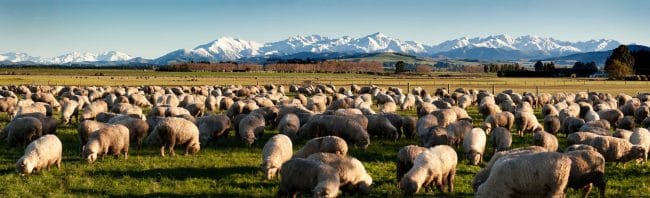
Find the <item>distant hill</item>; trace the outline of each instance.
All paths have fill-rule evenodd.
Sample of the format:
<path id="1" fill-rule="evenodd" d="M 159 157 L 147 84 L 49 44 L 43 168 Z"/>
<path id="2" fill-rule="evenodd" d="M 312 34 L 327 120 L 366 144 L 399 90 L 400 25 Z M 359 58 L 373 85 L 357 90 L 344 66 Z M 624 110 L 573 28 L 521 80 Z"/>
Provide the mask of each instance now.
<path id="1" fill-rule="evenodd" d="M 579 53 L 566 56 L 544 59 L 544 61 L 553 61 L 560 64 L 565 64 L 569 65 L 575 62 L 589 62 L 594 61 L 599 67 L 603 67 L 607 58 L 610 56 L 613 50 L 609 50 L 607 51 L 589 52 L 583 53 Z M 631 52 L 638 51 L 650 51 L 650 47 L 645 46 L 641 45 L 627 45 Z"/>

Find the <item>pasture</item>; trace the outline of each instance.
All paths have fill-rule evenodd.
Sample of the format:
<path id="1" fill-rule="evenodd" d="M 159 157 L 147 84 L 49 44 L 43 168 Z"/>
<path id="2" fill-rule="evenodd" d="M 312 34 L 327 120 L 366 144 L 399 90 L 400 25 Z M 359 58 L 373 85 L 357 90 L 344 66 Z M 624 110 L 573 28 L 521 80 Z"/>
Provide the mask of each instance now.
<path id="1" fill-rule="evenodd" d="M 160 157 L 159 148 L 145 147 L 141 150 L 131 149 L 128 160 L 107 157 L 91 164 L 81 160 L 76 127 L 77 122 L 68 125 L 60 124 L 56 134 L 63 141 L 64 158 L 62 168 L 22 177 L 15 172 L 15 162 L 23 153 L 23 148 L 9 148 L 4 142 L 0 142 L 0 194 L 4 197 L 76 196 L 107 197 L 117 196 L 140 197 L 175 197 L 188 196 L 211 197 L 269 197 L 275 195 L 279 181 L 265 179 L 259 167 L 265 141 L 278 132 L 268 127 L 262 140 L 248 147 L 231 132 L 228 137 L 202 147 L 197 155 L 169 157 Z M 308 81 L 316 83 L 330 83 L 341 86 L 353 83 L 364 85 L 371 83 L 382 87 L 393 86 L 403 87 L 412 86 L 421 86 L 430 91 L 437 87 L 452 87 L 477 88 L 498 91 L 512 89 L 518 92 L 529 91 L 551 92 L 600 91 L 615 94 L 622 92 L 630 94 L 647 91 L 648 86 L 646 82 L 595 81 L 583 79 L 552 79 L 498 78 L 490 76 L 464 76 L 439 78 L 423 77 L 390 77 L 355 74 L 328 74 L 226 73 L 194 72 L 190 73 L 160 72 L 133 70 L 49 70 L 43 71 L 21 70 L 18 75 L 0 75 L 0 85 L 19 84 L 60 85 L 64 84 L 79 85 L 213 85 L 239 84 L 248 85 L 273 83 L 278 84 L 301 84 Z M 351 146 L 349 155 L 359 159 L 373 178 L 372 197 L 396 197 L 400 194 L 395 179 L 395 161 L 397 151 L 403 146 L 420 143 L 416 140 L 402 139 L 395 141 L 373 139 L 365 152 Z M 606 164 L 607 195 L 611 197 L 650 196 L 650 163 L 629 162 L 625 167 Z M 459 159 L 454 192 L 444 195 L 468 197 L 473 194 L 470 183 L 474 175 L 480 170 L 480 166 L 470 166 L 459 149 Z M 533 137 L 529 134 L 523 137 L 513 135 L 513 148 L 530 145 Z M 482 124 L 482 117 L 473 105 L 468 111 L 476 128 Z M 9 117 L 4 113 L 0 113 L 0 127 L 6 126 Z M 581 192 L 570 188 L 568 197 L 579 197 Z M 405 110 L 397 114 L 415 116 L 415 110 Z M 562 148 L 566 146 L 564 133 L 558 136 Z M 493 153 L 489 143 L 484 164 Z M 441 192 L 430 192 L 425 195 L 442 196 Z M 540 109 L 535 109 L 536 116 L 541 122 Z M 303 143 L 294 143 L 294 151 L 301 147 Z M 597 195 L 598 189 L 593 189 L 591 196 Z M 105 76 L 93 76 L 100 71 Z M 59 114 L 55 113 L 55 117 L 59 120 Z M 182 151 L 177 145 L 177 153 Z"/>

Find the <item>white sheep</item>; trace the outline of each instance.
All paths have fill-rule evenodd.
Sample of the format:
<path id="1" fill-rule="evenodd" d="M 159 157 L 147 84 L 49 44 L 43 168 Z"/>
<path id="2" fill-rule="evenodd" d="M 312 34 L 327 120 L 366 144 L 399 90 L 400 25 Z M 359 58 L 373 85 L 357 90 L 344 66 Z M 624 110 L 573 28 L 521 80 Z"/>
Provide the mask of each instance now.
<path id="1" fill-rule="evenodd" d="M 469 160 L 469 164 L 473 165 L 477 165 L 482 162 L 483 155 L 485 150 L 487 138 L 485 132 L 480 128 L 473 128 L 469 133 L 464 135 L 463 145 L 463 149 L 468 160 Z"/>
<path id="2" fill-rule="evenodd" d="M 559 144 L 556 136 L 547 132 L 543 131 L 538 131 L 534 133 L 533 138 L 533 144 L 537 146 L 540 146 L 545 148 L 549 151 L 554 152 L 558 150 L 559 146 Z"/>
<path id="3" fill-rule="evenodd" d="M 458 162 L 456 153 L 452 147 L 445 145 L 438 145 L 419 154 L 414 163 L 413 167 L 407 172 L 399 183 L 399 187 L 404 195 L 412 195 L 418 192 L 421 188 L 430 189 L 435 185 L 439 190 L 444 192 L 443 188 L 444 184 L 448 186 L 448 191 L 453 193 L 453 186 L 455 175 L 457 162 Z"/>
<path id="4" fill-rule="evenodd" d="M 190 121 L 182 118 L 172 117 L 168 117 L 158 122 L 152 133 L 157 133 L 157 134 L 162 142 L 162 145 L 160 149 L 161 156 L 165 157 L 164 150 L 166 146 L 168 148 L 171 156 L 175 156 L 174 148 L 176 144 L 180 144 L 185 146 L 184 155 L 197 153 L 200 149 L 199 136 L 199 131 L 196 125 Z"/>
<path id="5" fill-rule="evenodd" d="M 296 193 L 312 193 L 314 197 L 335 197 L 338 195 L 340 184 L 340 178 L 338 172 L 332 167 L 324 163 L 312 160 L 298 158 L 294 158 L 283 164 L 280 171 L 281 179 L 277 196 L 280 197 L 296 197 Z"/>
<path id="6" fill-rule="evenodd" d="M 304 143 L 303 147 L 294 153 L 292 158 L 306 158 L 310 155 L 314 153 L 323 152 L 334 153 L 340 155 L 347 155 L 348 150 L 348 146 L 344 139 L 336 136 L 325 136 L 323 137 L 314 138 Z"/>
<path id="7" fill-rule="evenodd" d="M 45 168 L 45 169 L 49 170 L 52 165 L 56 165 L 58 169 L 61 168 L 62 154 L 62 144 L 60 140 L 54 135 L 45 135 L 34 141 L 29 144 L 25 150 L 24 155 L 17 161 L 16 165 L 16 169 L 20 174 L 22 176 L 28 175 L 35 171 L 37 172 Z"/>
<path id="8" fill-rule="evenodd" d="M 293 150 L 292 149 L 292 143 L 289 137 L 282 134 L 278 134 L 269 139 L 264 146 L 263 150 L 263 154 L 261 167 L 267 179 L 270 180 L 277 174 L 281 167 L 283 163 L 291 159 Z"/>
<path id="9" fill-rule="evenodd" d="M 102 128 L 92 134 L 88 139 L 88 141 L 84 148 L 82 153 L 82 157 L 86 159 L 90 163 L 94 162 L 98 156 L 102 157 L 107 154 L 112 154 L 117 158 L 122 153 L 124 154 L 124 158 L 127 159 L 128 157 L 129 141 L 129 129 L 122 125 L 112 125 L 107 127 Z"/>
<path id="10" fill-rule="evenodd" d="M 310 155 L 307 159 L 312 160 L 318 161 L 322 162 L 331 166 L 338 171 L 340 180 L 341 190 L 345 193 L 353 194 L 356 192 L 365 195 L 369 194 L 371 190 L 372 180 L 371 176 L 368 174 L 363 165 L 358 159 L 352 157 L 339 155 L 331 153 L 321 153 L 323 152 Z"/>
<path id="11" fill-rule="evenodd" d="M 648 157 L 648 152 L 650 149 L 650 133 L 647 129 L 643 128 L 636 128 L 632 134 L 630 136 L 629 140 L 632 144 L 641 146 L 646 150 L 646 154 L 644 156 L 644 161 L 647 161 Z"/>

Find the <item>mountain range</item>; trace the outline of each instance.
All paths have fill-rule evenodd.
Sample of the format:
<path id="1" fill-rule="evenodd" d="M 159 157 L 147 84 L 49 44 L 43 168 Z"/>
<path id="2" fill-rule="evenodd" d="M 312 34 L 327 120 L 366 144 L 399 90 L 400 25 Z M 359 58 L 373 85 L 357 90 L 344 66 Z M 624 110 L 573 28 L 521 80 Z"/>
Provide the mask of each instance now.
<path id="1" fill-rule="evenodd" d="M 61 64 L 80 63 L 129 63 L 131 60 L 156 64 L 167 64 L 171 62 L 202 61 L 212 61 L 263 60 L 268 58 L 297 57 L 303 53 L 317 58 L 320 53 L 327 56 L 334 54 L 361 54 L 383 52 L 394 52 L 419 56 L 472 59 L 499 60 L 541 59 L 565 56 L 580 53 L 606 51 L 615 48 L 622 43 L 614 40 L 603 39 L 575 42 L 563 41 L 555 39 L 528 35 L 515 37 L 503 34 L 472 38 L 464 37 L 447 41 L 434 45 L 427 45 L 412 41 L 405 41 L 387 36 L 379 32 L 358 38 L 354 38 L 347 36 L 332 38 L 318 35 L 300 36 L 293 36 L 283 40 L 263 44 L 231 37 L 224 37 L 190 49 L 181 49 L 173 51 L 152 60 L 139 58 L 117 51 L 112 51 L 96 54 L 75 52 L 51 58 L 32 57 L 24 53 L 12 53 L 0 54 L 0 62 L 11 63 Z"/>

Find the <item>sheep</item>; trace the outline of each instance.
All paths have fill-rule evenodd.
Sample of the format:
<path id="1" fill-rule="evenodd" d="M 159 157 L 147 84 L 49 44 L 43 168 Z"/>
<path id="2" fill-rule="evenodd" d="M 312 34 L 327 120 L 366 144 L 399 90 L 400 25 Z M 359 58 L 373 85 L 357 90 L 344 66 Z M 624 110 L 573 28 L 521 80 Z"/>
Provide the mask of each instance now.
<path id="1" fill-rule="evenodd" d="M 401 181 L 402 177 L 413 167 L 413 164 L 418 155 L 426 150 L 427 150 L 427 148 L 414 145 L 409 145 L 402 148 L 398 151 L 397 157 L 396 170 L 397 177 L 397 182 Z"/>
<path id="2" fill-rule="evenodd" d="M 107 154 L 112 154 L 117 159 L 121 153 L 123 153 L 125 161 L 128 157 L 129 143 L 129 129 L 122 125 L 112 125 L 100 129 L 92 134 L 89 138 L 83 150 L 82 154 L 82 158 L 86 159 L 90 164 L 97 160 L 97 157 L 102 157 Z"/>
<path id="3" fill-rule="evenodd" d="M 524 196 L 537 197 L 563 197 L 565 188 L 568 183 L 572 163 L 569 157 L 561 153 L 545 152 L 546 153 L 522 154 L 524 155 L 504 157 L 495 162 L 489 175 L 486 181 L 478 187 L 475 196 L 480 197 L 520 197 Z"/>
<path id="4" fill-rule="evenodd" d="M 129 130 L 129 136 L 130 143 L 131 145 L 135 145 L 139 149 L 141 148 L 142 144 L 148 133 L 150 127 L 146 121 L 140 119 L 134 118 L 127 116 L 121 116 L 125 118 L 118 120 L 114 118 L 108 121 L 109 124 L 120 124 L 126 126 Z"/>
<path id="5" fill-rule="evenodd" d="M 70 120 L 73 115 L 77 122 L 79 121 L 78 116 L 78 109 L 79 103 L 76 101 L 72 100 L 68 100 L 64 102 L 63 103 L 63 104 L 61 112 L 61 120 L 66 124 L 70 123 Z"/>
<path id="6" fill-rule="evenodd" d="M 422 103 L 420 106 L 419 104 L 417 109 L 418 117 L 422 117 L 429 114 L 434 111 L 439 109 L 436 106 L 431 103 Z"/>
<path id="7" fill-rule="evenodd" d="M 21 176 L 25 176 L 30 174 L 33 172 L 37 172 L 45 169 L 49 170 L 52 165 L 56 165 L 59 169 L 61 168 L 62 154 L 62 144 L 60 140 L 54 135 L 45 135 L 30 143 L 25 150 L 24 155 L 17 161 L 16 166 L 16 170 Z"/>
<path id="8" fill-rule="evenodd" d="M 482 184 L 487 180 L 491 173 L 490 173 L 496 161 L 503 157 L 509 157 L 527 154 L 533 153 L 548 152 L 545 148 L 537 146 L 530 146 L 528 147 L 524 147 L 512 149 L 511 150 L 498 152 L 493 155 L 487 165 L 476 174 L 472 180 L 471 184 L 475 193 L 481 184 Z"/>
<path id="9" fill-rule="evenodd" d="M 610 123 L 616 128 L 616 126 L 615 126 L 618 120 L 623 118 L 624 116 L 623 112 L 617 109 L 605 109 L 607 110 L 602 110 L 598 111 L 598 114 L 601 120 L 602 119 L 606 120 Z"/>
<path id="10" fill-rule="evenodd" d="M 543 126 L 545 130 L 552 134 L 558 134 L 556 133 L 560 131 L 562 125 L 558 115 L 547 115 L 544 119 L 544 124 Z"/>
<path id="11" fill-rule="evenodd" d="M 583 150 L 598 151 L 593 147 L 588 145 L 582 144 L 573 144 L 575 145 L 568 146 L 565 150 L 565 152 L 567 152 L 579 150 Z"/>
<path id="12" fill-rule="evenodd" d="M 608 162 L 624 163 L 631 160 L 640 159 L 644 159 L 647 153 L 644 147 L 640 145 L 634 145 L 628 141 L 619 138 L 608 136 L 596 136 L 585 144 L 589 145 L 595 148 L 605 159 Z"/>
<path id="13" fill-rule="evenodd" d="M 406 138 L 413 139 L 417 135 L 416 130 L 416 126 L 417 120 L 415 117 L 409 116 L 403 116 L 402 119 L 402 124 L 403 122 L 402 129 L 403 133 Z"/>
<path id="14" fill-rule="evenodd" d="M 438 120 L 436 116 L 429 114 L 419 118 L 417 122 L 416 127 L 417 134 L 420 140 L 422 145 L 425 145 L 428 138 L 429 132 L 432 127 L 438 125 Z"/>
<path id="15" fill-rule="evenodd" d="M 378 137 L 385 138 L 396 141 L 399 137 L 398 129 L 394 126 L 392 124 L 387 118 L 380 115 L 369 115 L 371 116 L 367 116 L 368 120 L 368 127 L 367 131 L 370 136 L 374 136 Z"/>
<path id="16" fill-rule="evenodd" d="M 282 165 L 280 170 L 281 179 L 279 189 L 277 195 L 279 197 L 296 197 L 296 193 L 312 193 L 314 197 L 336 197 L 338 193 L 340 185 L 340 178 L 338 172 L 332 167 L 324 163 L 312 160 L 304 159 L 291 159 Z"/>
<path id="17" fill-rule="evenodd" d="M 445 128 L 450 124 L 456 121 L 458 118 L 457 114 L 451 109 L 440 109 L 433 112 L 431 113 L 436 117 L 438 121 L 438 125 L 444 128 Z"/>
<path id="18" fill-rule="evenodd" d="M 282 134 L 278 134 L 269 139 L 266 143 L 263 148 L 263 154 L 261 166 L 262 171 L 264 172 L 267 179 L 270 180 L 279 172 L 281 167 L 283 163 L 291 159 L 293 150 L 292 149 L 292 143 L 288 136 Z"/>
<path id="19" fill-rule="evenodd" d="M 538 131 L 534 133 L 533 138 L 533 145 L 540 146 L 545 148 L 549 151 L 554 152 L 558 150 L 559 146 L 559 144 L 556 136 L 547 132 L 543 131 Z"/>
<path id="20" fill-rule="evenodd" d="M 314 117 L 299 129 L 299 136 L 305 140 L 317 137 L 332 135 L 343 138 L 348 144 L 354 144 L 364 151 L 370 143 L 369 135 L 365 129 L 363 129 L 359 123 L 351 118 L 346 116 L 328 115 L 320 115 Z M 365 118 L 365 116 L 361 115 L 360 116 Z"/>
<path id="21" fill-rule="evenodd" d="M 648 152 L 650 149 L 650 133 L 647 129 L 643 128 L 636 128 L 629 138 L 630 143 L 641 146 L 645 149 L 646 153 L 644 157 L 644 161 L 647 161 L 648 157 Z"/>
<path id="22" fill-rule="evenodd" d="M 44 114 L 38 113 L 27 113 L 13 118 L 32 117 L 37 119 L 41 122 L 42 126 L 42 134 L 56 134 L 57 126 L 58 124 L 56 119 L 50 116 L 45 116 Z"/>
<path id="23" fill-rule="evenodd" d="M 471 131 L 472 129 L 472 125 L 471 123 L 464 120 L 459 120 L 459 121 L 449 124 L 446 129 L 447 133 L 447 144 L 451 146 L 456 146 L 460 145 L 463 141 L 464 137 L 464 134 Z"/>
<path id="24" fill-rule="evenodd" d="M 197 118 L 196 120 L 196 124 L 199 130 L 199 139 L 200 145 L 207 146 L 208 142 L 215 138 L 218 138 L 227 135 L 227 131 L 231 125 L 230 119 L 226 116 L 221 114 L 219 115 L 209 115 Z"/>
<path id="25" fill-rule="evenodd" d="M 168 148 L 171 156 L 175 156 L 174 148 L 176 144 L 181 144 L 185 146 L 184 156 L 185 155 L 198 153 L 200 149 L 199 136 L 199 130 L 195 124 L 185 119 L 181 118 L 172 117 L 168 117 L 159 121 L 155 127 L 152 133 L 157 133 L 162 143 L 160 150 L 161 156 L 165 156 L 164 150 L 166 146 Z"/>
<path id="26" fill-rule="evenodd" d="M 599 135 L 594 133 L 584 132 L 578 132 L 574 133 L 567 135 L 566 141 L 568 146 L 575 144 L 586 144 L 596 137 L 601 136 Z"/>
<path id="27" fill-rule="evenodd" d="M 38 138 L 42 136 L 42 125 L 41 121 L 36 118 L 30 117 L 18 117 L 11 121 L 3 130 L 3 136 L 8 145 L 13 147 L 16 146 L 25 146 Z"/>
<path id="28" fill-rule="evenodd" d="M 293 139 L 297 139 L 297 134 L 300 127 L 300 120 L 297 115 L 292 113 L 288 113 L 283 117 L 280 120 L 278 124 L 277 129 L 281 135 L 282 134 L 283 134 L 288 136 Z"/>
<path id="29" fill-rule="evenodd" d="M 396 112 L 397 108 L 397 107 L 396 103 L 391 101 L 392 102 L 387 102 L 383 104 L 380 105 L 379 112 L 386 113 L 392 113 Z"/>
<path id="30" fill-rule="evenodd" d="M 527 132 L 532 132 L 536 131 L 543 130 L 543 126 L 538 122 L 536 117 L 535 116 L 532 112 L 518 112 L 515 118 L 515 122 L 518 136 L 522 136 Z"/>
<path id="31" fill-rule="evenodd" d="M 650 115 L 650 107 L 643 105 L 642 104 L 634 113 L 635 121 L 639 123 L 640 123 Z"/>
<path id="32" fill-rule="evenodd" d="M 619 129 L 632 130 L 635 128 L 635 124 L 634 117 L 630 116 L 626 116 L 618 120 L 615 124 L 616 128 Z"/>
<path id="33" fill-rule="evenodd" d="M 509 130 L 511 130 L 513 125 L 514 125 L 515 118 L 513 114 L 509 112 L 501 112 L 490 115 L 489 114 L 483 123 L 481 128 L 488 134 L 490 134 L 492 128 L 503 127 L 504 127 Z"/>
<path id="34" fill-rule="evenodd" d="M 306 158 L 310 155 L 314 153 L 323 152 L 334 153 L 340 155 L 347 155 L 348 150 L 348 146 L 346 142 L 342 138 L 335 136 L 323 136 L 325 137 L 320 137 L 312 139 L 306 142 L 303 147 L 294 153 L 292 158 Z"/>
<path id="35" fill-rule="evenodd" d="M 463 145 L 463 149 L 469 162 L 469 164 L 473 165 L 477 165 L 482 162 L 483 155 L 485 150 L 486 144 L 487 139 L 486 134 L 482 129 L 478 128 L 473 128 L 469 133 L 464 135 Z"/>
<path id="36" fill-rule="evenodd" d="M 583 193 L 582 197 L 587 197 L 591 190 L 593 184 L 600 190 L 600 197 L 605 197 L 606 182 L 605 179 L 605 160 L 602 155 L 594 150 L 574 150 L 564 153 L 572 160 L 570 174 L 567 187 L 575 189 L 583 189 Z"/>
<path id="37" fill-rule="evenodd" d="M 112 118 L 118 116 L 120 116 L 120 114 L 118 114 L 110 112 L 101 112 L 96 115 L 95 120 L 106 123 L 107 122 Z"/>
<path id="38" fill-rule="evenodd" d="M 448 192 L 453 192 L 457 161 L 457 155 L 453 148 L 446 145 L 440 145 L 429 149 L 419 154 L 414 163 L 413 167 L 404 175 L 399 184 L 399 188 L 404 195 L 412 195 L 418 192 L 421 188 L 430 189 L 435 185 L 439 190 L 444 192 L 443 187 L 446 183 Z"/>
<path id="39" fill-rule="evenodd" d="M 559 114 L 559 113 L 558 109 L 554 108 L 556 107 L 550 104 L 545 104 L 542 108 L 542 116 L 547 117 L 545 116 L 551 115 L 558 116 Z"/>
<path id="40" fill-rule="evenodd" d="M 80 123 L 79 123 L 77 128 L 80 145 L 81 151 L 83 151 L 88 139 L 93 133 L 102 128 L 104 128 L 110 126 L 110 124 L 108 124 L 101 122 L 89 120 L 85 120 Z"/>
<path id="41" fill-rule="evenodd" d="M 495 153 L 501 151 L 505 151 L 510 149 L 512 142 L 512 136 L 509 130 L 505 128 L 501 127 L 499 127 L 494 129 L 491 135 L 491 141 L 493 146 L 494 152 Z"/>
<path id="42" fill-rule="evenodd" d="M 249 146 L 251 146 L 255 140 L 259 139 L 262 135 L 265 127 L 265 123 L 263 115 L 256 113 L 252 113 L 245 116 L 238 124 L 239 128 L 238 134 L 241 139 Z"/>
<path id="43" fill-rule="evenodd" d="M 423 146 L 428 147 L 432 147 L 438 145 L 446 145 L 448 142 L 447 132 L 445 128 L 438 126 L 434 126 L 428 129 L 430 130 L 422 137 L 421 138 L 421 142 L 423 142 Z"/>
<path id="44" fill-rule="evenodd" d="M 578 132 L 581 127 L 585 124 L 585 121 L 583 119 L 574 117 L 566 117 L 562 122 L 562 132 L 568 135 L 572 133 Z"/>
<path id="45" fill-rule="evenodd" d="M 317 153 L 310 155 L 307 159 L 321 162 L 329 165 L 334 168 L 338 172 L 340 180 L 340 190 L 344 193 L 353 194 L 357 192 L 364 195 L 368 195 L 371 191 L 372 179 L 365 169 L 362 163 L 358 159 L 351 157 L 338 155 L 330 153 Z"/>

